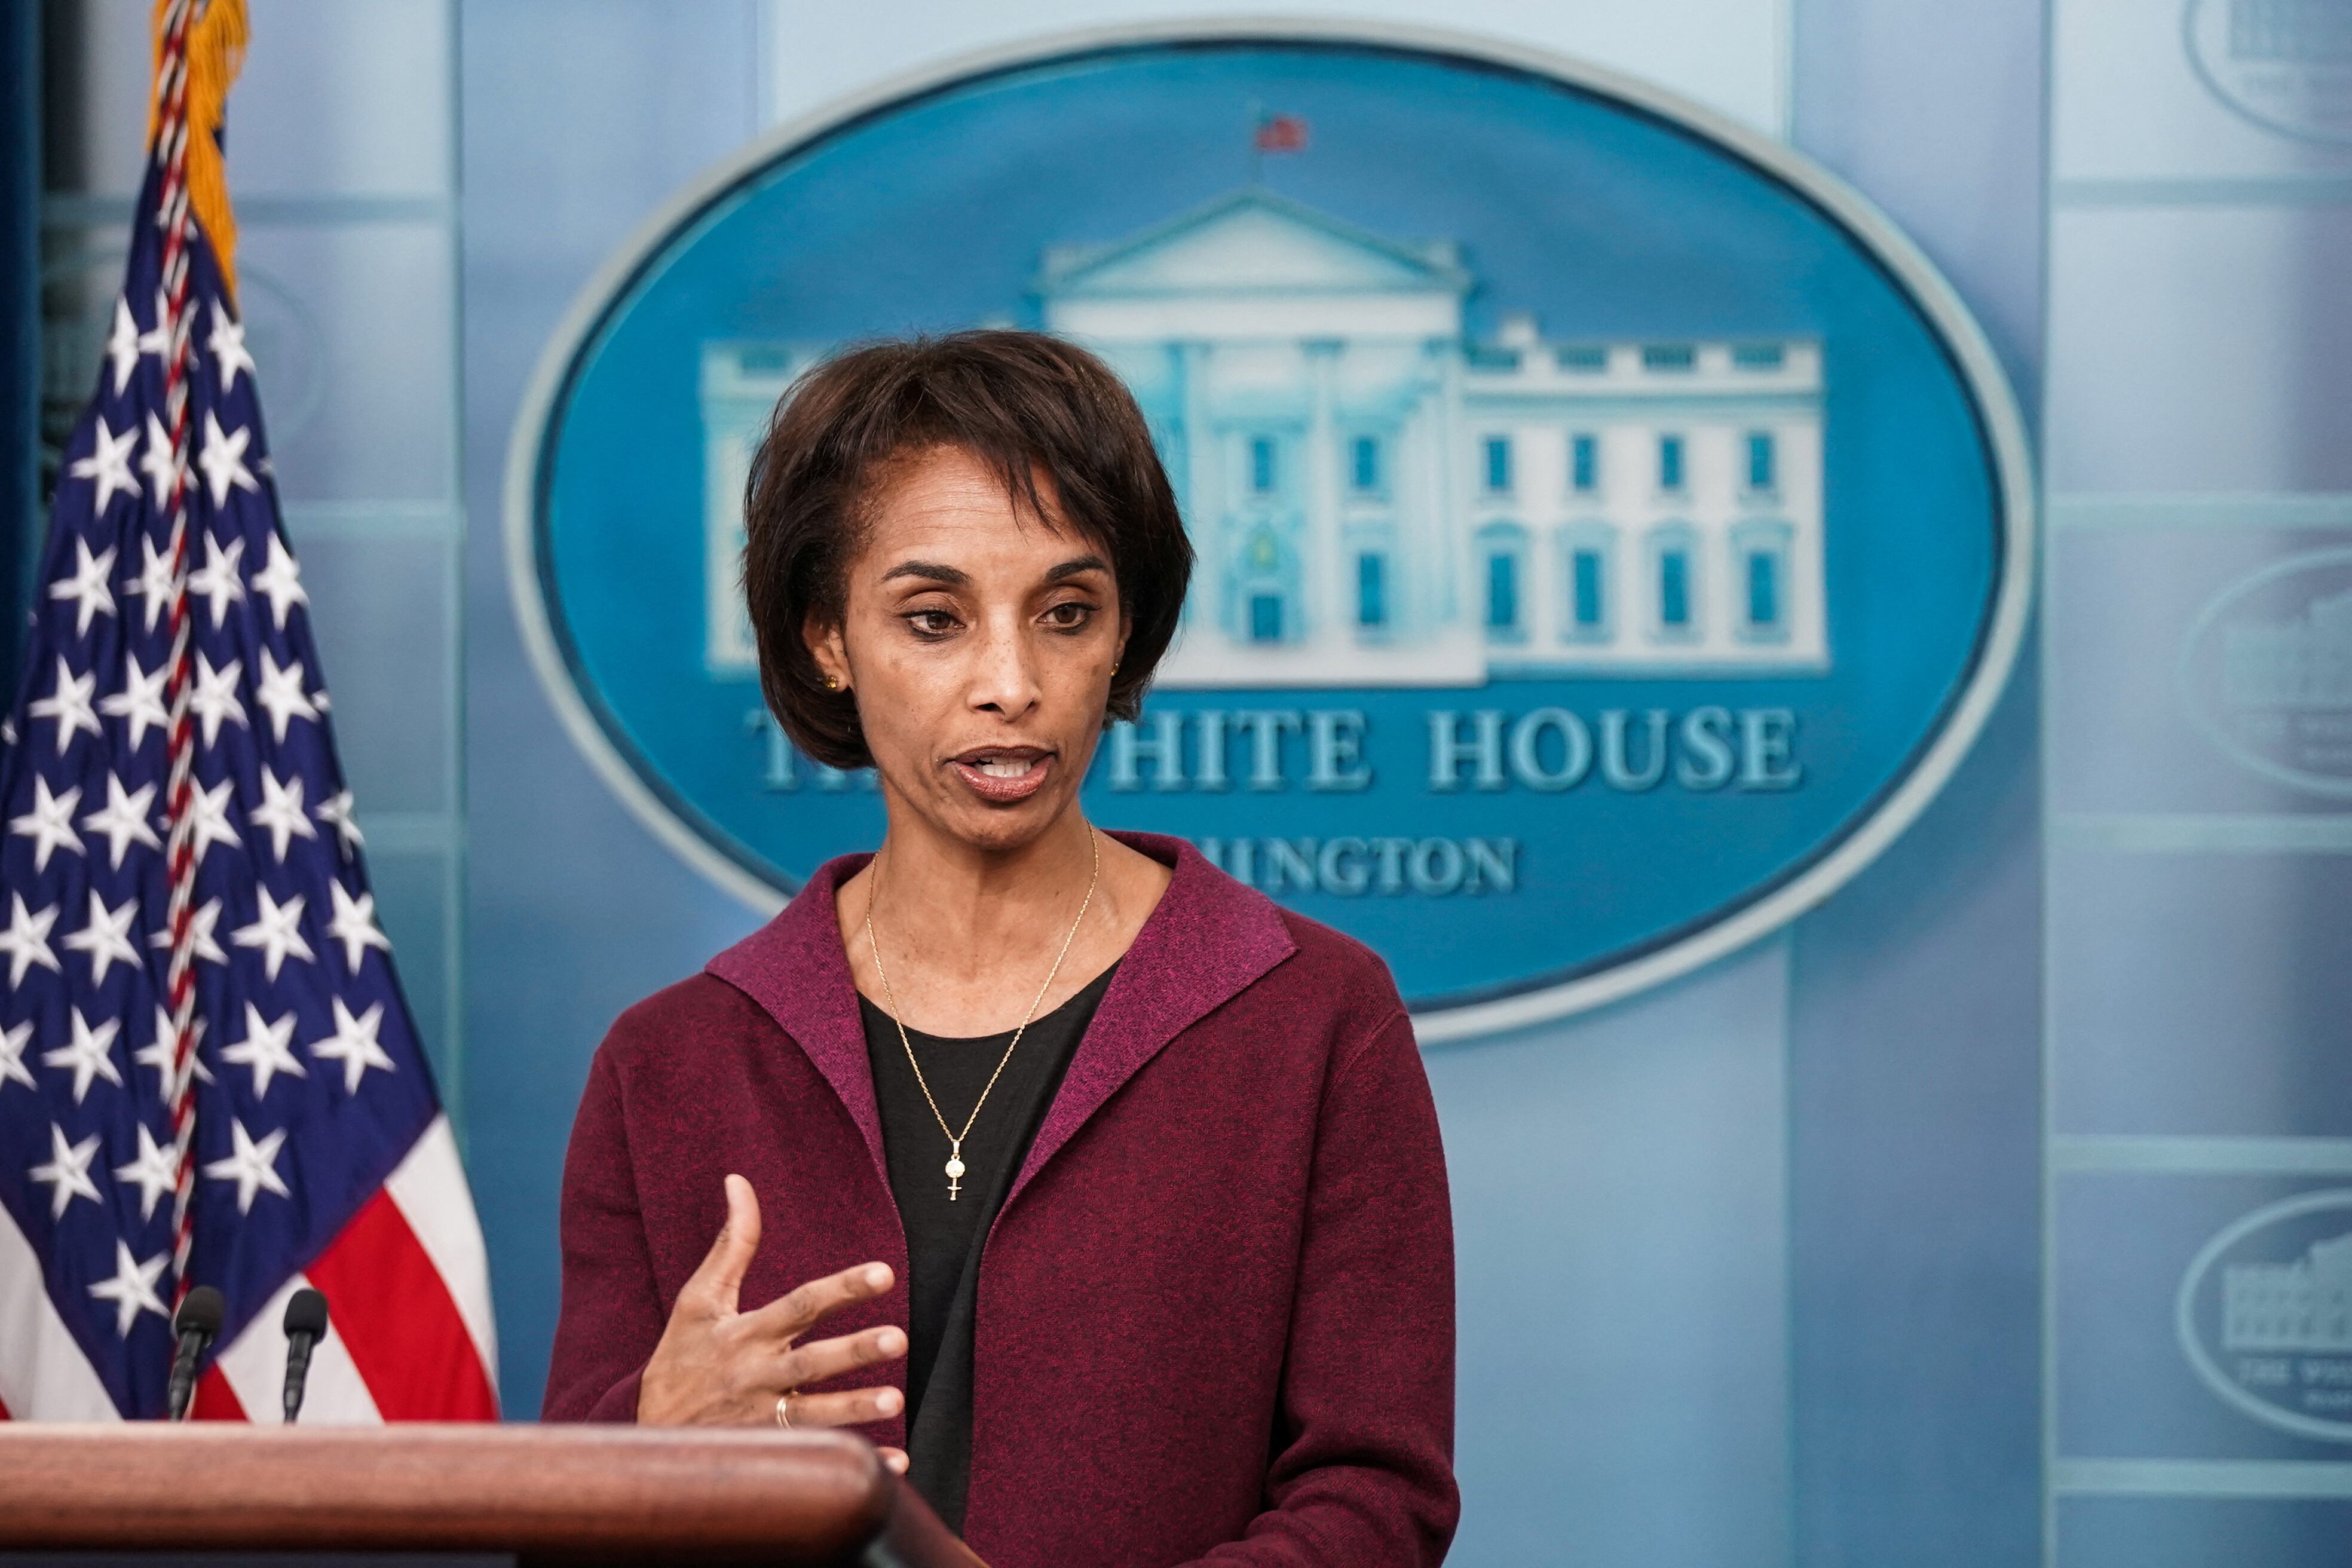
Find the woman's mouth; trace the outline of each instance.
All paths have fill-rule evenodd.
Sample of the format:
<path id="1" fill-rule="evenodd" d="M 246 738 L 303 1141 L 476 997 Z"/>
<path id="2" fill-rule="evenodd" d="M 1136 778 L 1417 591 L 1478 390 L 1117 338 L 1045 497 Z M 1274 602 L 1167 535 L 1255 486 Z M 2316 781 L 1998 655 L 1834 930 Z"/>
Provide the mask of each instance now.
<path id="1" fill-rule="evenodd" d="M 977 795 L 992 804 L 1013 804 L 1027 798 L 1043 786 L 1050 773 L 1055 754 L 1038 748 L 1010 747 L 1006 748 L 979 748 L 951 759 L 954 771 Z"/>

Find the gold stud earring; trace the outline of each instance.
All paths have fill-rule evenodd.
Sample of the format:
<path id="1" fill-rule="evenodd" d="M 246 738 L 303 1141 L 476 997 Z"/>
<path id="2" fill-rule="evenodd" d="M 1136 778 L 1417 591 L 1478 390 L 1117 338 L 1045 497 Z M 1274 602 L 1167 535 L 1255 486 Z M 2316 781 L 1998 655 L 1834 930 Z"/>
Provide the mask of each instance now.
<path id="1" fill-rule="evenodd" d="M 829 690 L 839 690 L 840 683 L 837 678 L 829 674 L 824 677 L 824 686 Z"/>

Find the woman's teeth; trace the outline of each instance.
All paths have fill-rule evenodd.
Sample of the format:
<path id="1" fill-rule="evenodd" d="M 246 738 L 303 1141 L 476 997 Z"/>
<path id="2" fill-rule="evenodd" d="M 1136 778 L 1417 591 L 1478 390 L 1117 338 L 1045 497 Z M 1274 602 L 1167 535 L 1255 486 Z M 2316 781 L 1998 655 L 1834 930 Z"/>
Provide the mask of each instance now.
<path id="1" fill-rule="evenodd" d="M 1033 760 L 988 759 L 974 764 L 979 771 L 992 777 L 1014 778 L 1025 775 L 1034 765 Z"/>

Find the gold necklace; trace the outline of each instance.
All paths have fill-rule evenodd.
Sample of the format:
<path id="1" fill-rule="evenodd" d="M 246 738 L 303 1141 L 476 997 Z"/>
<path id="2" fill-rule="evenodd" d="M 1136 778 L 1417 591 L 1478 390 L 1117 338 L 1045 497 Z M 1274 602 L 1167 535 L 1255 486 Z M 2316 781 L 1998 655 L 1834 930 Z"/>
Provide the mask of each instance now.
<path id="1" fill-rule="evenodd" d="M 1087 825 L 1092 862 L 1088 888 L 1055 962 L 960 1133 L 950 1127 L 940 1111 L 913 1052 L 880 953 L 872 921 L 872 909 L 878 900 L 881 867 L 877 864 L 874 890 L 869 899 L 864 921 L 870 949 L 908 1060 L 926 1100 L 940 1129 L 950 1141 L 951 1150 L 943 1168 L 950 1180 L 949 1197 L 955 1202 L 966 1167 L 961 1157 L 961 1144 L 969 1135 L 983 1103 L 1011 1057 L 1060 967 L 1092 898 L 1099 870 L 1099 849 L 1094 828 Z"/>

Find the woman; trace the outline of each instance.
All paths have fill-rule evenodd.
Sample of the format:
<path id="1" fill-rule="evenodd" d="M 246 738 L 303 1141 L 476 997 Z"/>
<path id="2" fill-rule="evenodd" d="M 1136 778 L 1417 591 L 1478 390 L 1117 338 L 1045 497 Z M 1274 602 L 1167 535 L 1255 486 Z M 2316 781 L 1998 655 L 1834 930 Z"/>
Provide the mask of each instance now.
<path id="1" fill-rule="evenodd" d="M 1370 951 L 1234 881 L 1178 838 L 1094 829 L 1078 794 L 1107 720 L 1130 717 L 1176 627 L 1192 555 L 1142 415 L 1111 371 L 1084 351 L 1036 333 L 982 331 L 858 349 L 814 370 L 783 402 L 760 451 L 747 500 L 746 591 L 768 703 L 799 748 L 826 764 L 877 769 L 887 825 L 879 851 L 831 860 L 765 929 L 620 1017 L 594 1058 L 568 1154 L 562 1202 L 563 1294 L 546 1407 L 550 1418 L 858 1427 L 997 1568 L 1102 1563 L 1430 1564 L 1443 1559 L 1459 1509 L 1451 1467 L 1454 1338 L 1451 1228 L 1439 1131 L 1411 1028 L 1388 970 Z"/>

